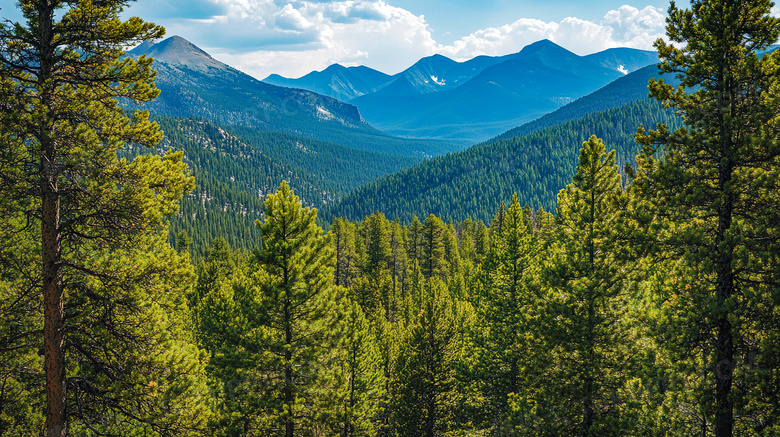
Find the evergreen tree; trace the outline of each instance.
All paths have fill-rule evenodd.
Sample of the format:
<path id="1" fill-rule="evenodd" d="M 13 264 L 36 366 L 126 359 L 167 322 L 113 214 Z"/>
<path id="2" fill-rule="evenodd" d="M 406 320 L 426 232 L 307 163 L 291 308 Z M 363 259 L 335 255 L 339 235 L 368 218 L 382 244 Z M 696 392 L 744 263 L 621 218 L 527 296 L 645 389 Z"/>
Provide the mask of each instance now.
<path id="1" fill-rule="evenodd" d="M 460 255 L 459 244 L 455 232 L 454 225 L 450 224 L 445 225 L 443 235 L 444 261 L 446 270 L 443 274 L 454 296 L 462 300 L 465 293 L 463 279 L 462 260 Z"/>
<path id="2" fill-rule="evenodd" d="M 355 235 L 355 226 L 343 218 L 335 218 L 330 230 L 331 237 L 334 247 L 335 255 L 336 259 L 335 264 L 335 284 L 340 286 L 349 287 L 352 283 L 356 275 L 356 268 L 357 261 Z"/>
<path id="3" fill-rule="evenodd" d="M 381 352 L 372 327 L 359 306 L 353 303 L 348 305 L 344 323 L 346 327 L 342 376 L 346 377 L 346 388 L 344 394 L 341 418 L 337 432 L 344 437 L 368 435 L 373 435 L 374 429 L 374 423 L 381 400 L 385 397 L 386 384 Z"/>
<path id="4" fill-rule="evenodd" d="M 285 437 L 293 437 L 297 432 L 309 432 L 322 425 L 322 420 L 332 414 L 334 397 L 329 391 L 335 391 L 333 350 L 336 346 L 339 310 L 335 307 L 340 301 L 333 284 L 332 252 L 329 240 L 316 224 L 316 210 L 304 207 L 284 181 L 277 192 L 266 197 L 264 222 L 257 222 L 262 238 L 262 250 L 256 252 L 261 268 L 253 277 L 253 286 L 256 290 L 257 312 L 261 315 L 262 325 L 256 332 L 262 336 L 260 364 L 269 381 L 270 390 L 265 396 L 268 429 L 283 427 Z"/>
<path id="5" fill-rule="evenodd" d="M 361 228 L 366 251 L 363 263 L 363 272 L 369 274 L 387 268 L 388 262 L 391 255 L 390 250 L 388 231 L 389 224 L 383 213 L 374 213 L 363 221 Z"/>
<path id="6" fill-rule="evenodd" d="M 537 305 L 538 269 L 540 261 L 537 257 L 541 246 L 517 199 L 515 195 L 505 214 L 503 232 L 495 236 L 485 263 L 483 286 L 477 310 L 478 321 L 473 335 L 476 351 L 476 355 L 471 377 L 475 380 L 488 404 L 484 410 L 484 422 L 493 427 L 493 435 L 502 435 L 513 432 L 510 419 L 510 395 L 529 396 L 530 390 L 539 379 L 532 376 L 540 374 L 546 363 L 538 351 L 542 348 L 535 341 L 538 337 L 538 316 L 535 309 Z"/>
<path id="7" fill-rule="evenodd" d="M 412 220 L 407 229 L 406 243 L 407 245 L 406 249 L 408 258 L 411 266 L 413 266 L 421 264 L 423 241 L 423 225 L 415 215 Z"/>
<path id="8" fill-rule="evenodd" d="M 434 215 L 430 214 L 426 219 L 425 224 L 422 230 L 420 267 L 423 274 L 426 278 L 438 277 L 443 274 L 446 267 L 444 239 L 445 229 L 444 223 Z"/>
<path id="9" fill-rule="evenodd" d="M 556 435 L 564 430 L 567 435 L 624 435 L 629 432 L 622 421 L 623 408 L 617 395 L 626 383 L 627 341 L 625 323 L 622 316 L 627 300 L 623 287 L 627 269 L 616 255 L 620 213 L 625 201 L 613 151 L 606 153 L 603 142 L 593 135 L 582 147 L 577 171 L 572 183 L 558 194 L 557 231 L 543 273 L 545 285 L 545 343 L 556 358 L 556 364 L 548 370 L 546 385 L 549 418 L 544 418 L 540 434 Z"/>
<path id="10" fill-rule="evenodd" d="M 404 238 L 403 229 L 398 219 L 390 224 L 390 255 L 389 266 L 393 284 L 391 301 L 395 307 L 387 309 L 393 313 L 397 310 L 396 306 L 398 301 L 403 301 L 405 297 L 405 293 L 407 277 L 407 268 L 408 270 L 406 248 Z"/>
<path id="11" fill-rule="evenodd" d="M 453 413 L 452 391 L 455 383 L 454 364 L 457 358 L 455 351 L 455 329 L 451 303 L 445 286 L 434 278 L 422 304 L 417 320 L 412 321 L 406 330 L 396 363 L 394 387 L 393 418 L 396 435 L 412 437 L 433 437 L 441 435 L 451 427 L 450 419 Z"/>
<path id="12" fill-rule="evenodd" d="M 151 59 L 143 57 L 137 60 L 124 56 L 125 47 L 163 36 L 164 29 L 136 18 L 119 19 L 128 1 L 79 2 L 20 0 L 24 23 L 0 23 L 0 128 L 2 135 L 0 158 L 0 213 L 3 225 L 30 236 L 27 225 L 41 228 L 33 253 L 39 270 L 24 285 L 16 284 L 11 292 L 38 298 L 42 316 L 21 339 L 24 348 L 36 347 L 42 350 L 44 379 L 35 385 L 45 388 L 45 436 L 60 436 L 88 429 L 98 433 L 127 434 L 134 428 L 167 434 L 182 433 L 200 426 L 203 418 L 197 400 L 198 351 L 189 346 L 180 315 L 186 313 L 184 297 L 192 283 L 192 267 L 168 247 L 166 216 L 176 213 L 178 200 L 193 188 L 180 154 L 141 157 L 130 162 L 117 159 L 117 152 L 129 143 L 152 148 L 162 137 L 157 125 L 149 121 L 147 112 L 137 112 L 130 120 L 116 102 L 120 98 L 141 103 L 153 99 L 159 92 L 154 86 Z"/>
<path id="13" fill-rule="evenodd" d="M 695 409 L 705 419 L 700 432 L 721 437 L 763 432 L 778 415 L 777 394 L 769 394 L 768 387 L 777 387 L 777 366 L 774 324 L 769 322 L 778 305 L 774 267 L 779 254 L 777 197 L 780 150 L 777 139 L 778 53 L 761 54 L 780 37 L 780 20 L 771 15 L 772 2 L 766 0 L 746 1 L 705 0 L 691 2 L 691 9 L 680 9 L 672 2 L 666 29 L 670 43 L 656 41 L 663 72 L 676 74 L 682 84 L 676 88 L 661 81 L 650 80 L 650 95 L 681 112 L 686 126 L 673 132 L 661 124 L 656 132 L 640 130 L 637 137 L 644 147 L 637 159 L 638 171 L 633 184 L 649 203 L 658 221 L 650 232 L 659 257 L 679 260 L 673 280 L 660 290 L 659 302 L 668 302 L 667 327 L 675 334 L 662 337 L 680 365 L 704 363 L 704 382 L 692 388 L 699 403 Z"/>
<path id="14" fill-rule="evenodd" d="M 503 226 L 506 212 L 506 207 L 503 201 L 502 201 L 499 208 L 494 215 L 490 225 L 490 235 L 500 234 L 503 230 Z"/>

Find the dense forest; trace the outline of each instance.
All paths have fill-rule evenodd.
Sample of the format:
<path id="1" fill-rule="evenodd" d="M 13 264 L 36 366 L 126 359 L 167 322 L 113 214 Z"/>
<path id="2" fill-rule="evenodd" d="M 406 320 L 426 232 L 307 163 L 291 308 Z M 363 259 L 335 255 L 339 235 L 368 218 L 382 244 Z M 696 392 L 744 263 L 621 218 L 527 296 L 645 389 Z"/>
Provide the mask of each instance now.
<path id="1" fill-rule="evenodd" d="M 351 192 L 337 203 L 321 208 L 326 217 L 344 216 L 356 220 L 377 211 L 406 222 L 414 215 L 433 213 L 446 220 L 460 221 L 468 217 L 484 221 L 489 220 L 496 208 L 516 193 L 521 203 L 554 212 L 557 192 L 568 183 L 574 173 L 580 146 L 591 135 L 597 135 L 617 151 L 617 160 L 621 164 L 633 163 L 639 148 L 633 138 L 639 126 L 653 127 L 658 123 L 664 123 L 673 129 L 681 125 L 679 117 L 656 101 L 644 99 L 601 112 L 595 112 L 578 119 L 539 130 L 520 137 L 513 137 L 486 144 L 474 146 L 464 151 L 434 158 L 362 186 Z"/>
<path id="2" fill-rule="evenodd" d="M 224 127 L 202 120 L 154 117 L 140 110 L 130 116 L 119 101 L 150 102 L 158 95 L 151 58 L 124 56 L 128 44 L 161 38 L 163 27 L 120 16 L 128 1 L 75 2 L 20 0 L 25 24 L 0 23 L 0 322 L 0 434 L 11 436 L 561 436 L 777 436 L 780 426 L 780 52 L 758 55 L 780 38 L 780 19 L 772 17 L 770 1 L 693 0 L 690 10 L 670 5 L 666 41 L 656 41 L 662 72 L 677 76 L 680 85 L 649 79 L 648 91 L 659 103 L 631 103 L 463 152 L 428 161 L 367 186 L 349 161 L 373 160 L 377 174 L 395 165 L 372 151 L 343 156 L 338 146 L 292 136 Z M 326 222 L 307 203 L 317 198 L 330 202 L 351 191 L 345 198 L 376 202 L 363 209 L 329 210 Z M 315 150 L 340 176 L 324 179 L 306 153 Z M 377 186 L 396 183 L 384 194 Z"/>
<path id="3" fill-rule="evenodd" d="M 419 158 L 385 154 L 318 141 L 282 132 L 268 131 L 255 131 L 240 127 L 224 127 L 204 120 L 171 118 L 157 115 L 152 118 L 164 131 L 164 138 L 155 150 L 131 146 L 120 151 L 120 156 L 132 159 L 139 154 L 164 153 L 173 150 L 184 152 L 183 158 L 195 180 L 196 188 L 181 200 L 179 213 L 169 217 L 172 243 L 183 232 L 182 238 L 190 242 L 190 250 L 194 260 L 204 256 L 209 245 L 216 236 L 224 238 L 233 248 L 250 250 L 259 238 L 253 221 L 263 216 L 263 196 L 276 190 L 280 181 L 288 180 L 305 206 L 322 206 L 337 202 L 350 191 L 372 180 L 419 162 Z"/>

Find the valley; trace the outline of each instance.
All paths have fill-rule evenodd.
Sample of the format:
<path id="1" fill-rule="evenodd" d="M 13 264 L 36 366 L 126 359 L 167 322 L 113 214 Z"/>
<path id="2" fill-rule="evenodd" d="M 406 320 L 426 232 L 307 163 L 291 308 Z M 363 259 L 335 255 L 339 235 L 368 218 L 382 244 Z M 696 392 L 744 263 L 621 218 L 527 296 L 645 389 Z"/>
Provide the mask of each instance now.
<path id="1" fill-rule="evenodd" d="M 190 250 L 198 257 L 215 236 L 225 237 L 232 247 L 252 249 L 255 218 L 262 218 L 260 203 L 283 180 L 287 180 L 305 205 L 319 208 L 321 223 L 326 227 L 335 217 L 362 218 L 378 210 L 405 222 L 431 213 L 448 220 L 487 219 L 516 192 L 522 204 L 554 211 L 556 194 L 573 175 L 579 145 L 594 133 L 618 150 L 619 163 L 631 163 L 639 148 L 632 139 L 637 125 L 654 126 L 657 121 L 679 126 L 673 115 L 647 98 L 647 81 L 658 76 L 654 53 L 631 49 L 613 49 L 580 57 L 544 39 L 515 54 L 498 57 L 482 56 L 460 63 L 438 55 L 423 59 L 394 77 L 365 67 L 333 66 L 295 80 L 273 75 L 260 82 L 218 61 L 184 39 L 175 36 L 157 43 L 137 47 L 129 53 L 135 57 L 145 53 L 154 57 L 161 96 L 143 108 L 157 115 L 168 133 L 164 147 L 183 151 L 200 187 L 182 201 L 182 212 L 172 219 L 172 236 L 181 231 L 197 236 Z M 405 133 L 389 126 L 407 126 Z M 242 152 L 229 151 L 241 143 Z"/>
<path id="2" fill-rule="evenodd" d="M 134 436 L 155 437 L 340 437 L 780 436 L 780 51 L 780 15 L 772 2 L 761 0 L 693 0 L 689 9 L 662 1 L 642 8 L 559 0 L 534 4 L 397 0 L 264 2 L 236 0 L 95 1 L 19 0 L 0 17 L 0 437 Z"/>

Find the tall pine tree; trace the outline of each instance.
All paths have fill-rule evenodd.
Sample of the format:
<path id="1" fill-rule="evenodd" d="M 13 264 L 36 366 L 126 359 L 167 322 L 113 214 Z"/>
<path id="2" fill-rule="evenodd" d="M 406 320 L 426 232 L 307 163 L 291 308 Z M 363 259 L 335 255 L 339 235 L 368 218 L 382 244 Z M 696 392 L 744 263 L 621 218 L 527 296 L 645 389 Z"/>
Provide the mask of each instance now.
<path id="1" fill-rule="evenodd" d="M 684 117 L 685 127 L 672 133 L 661 124 L 655 132 L 640 130 L 637 137 L 644 147 L 637 160 L 639 170 L 633 184 L 650 203 L 659 223 L 651 232 L 660 257 L 677 259 L 679 268 L 660 298 L 669 308 L 668 327 L 678 334 L 668 337 L 665 345 L 679 359 L 691 356 L 691 362 L 703 362 L 704 383 L 697 388 L 698 410 L 704 419 L 703 432 L 722 437 L 762 431 L 778 414 L 777 394 L 770 395 L 764 389 L 777 385 L 776 345 L 767 339 L 774 338 L 771 314 L 776 314 L 778 303 L 774 269 L 780 250 L 777 229 L 780 222 L 777 201 L 780 148 L 777 140 L 778 52 L 761 56 L 763 51 L 780 38 L 780 20 L 771 15 L 772 2 L 765 0 L 709 0 L 691 2 L 691 9 L 680 9 L 672 2 L 667 21 L 668 44 L 662 40 L 656 42 L 663 72 L 676 74 L 682 84 L 676 88 L 661 81 L 650 80 L 650 95 L 677 109 Z M 764 401 L 764 395 L 774 399 L 770 408 Z"/>
<path id="2" fill-rule="evenodd" d="M 284 181 L 276 193 L 268 195 L 265 202 L 265 220 L 257 222 L 262 238 L 262 249 L 256 253 L 261 269 L 253 276 L 253 287 L 256 291 L 256 307 L 262 323 L 257 332 L 262 338 L 260 360 L 261 371 L 270 378 L 266 412 L 269 429 L 284 428 L 284 437 L 293 437 L 298 432 L 309 431 L 324 426 L 322 422 L 336 406 L 331 403 L 336 400 L 328 390 L 336 390 L 337 383 L 334 379 L 334 352 L 338 338 L 334 333 L 338 327 L 339 317 L 337 289 L 333 285 L 333 254 L 329 240 L 316 224 L 316 210 L 304 207 Z"/>
<path id="3" fill-rule="evenodd" d="M 134 427 L 168 433 L 185 432 L 201 423 L 185 394 L 197 385 L 190 376 L 198 375 L 197 352 L 188 347 L 180 315 L 186 313 L 184 298 L 192 281 L 191 266 L 168 247 L 166 216 L 177 212 L 177 201 L 194 187 L 179 154 L 139 157 L 131 162 L 117 159 L 117 151 L 129 143 L 151 148 L 163 137 L 158 126 L 148 120 L 148 113 L 138 111 L 130 120 L 116 100 L 124 98 L 141 104 L 157 96 L 150 58 L 126 58 L 124 48 L 164 35 L 164 29 L 136 18 L 120 19 L 129 0 L 88 1 L 24 0 L 17 2 L 24 16 L 23 23 L 0 22 L 0 162 L 0 214 L 3 226 L 39 240 L 34 250 L 38 271 L 24 285 L 16 284 L 11 292 L 38 298 L 41 317 L 18 340 L 43 352 L 43 378 L 35 386 L 45 388 L 45 436 L 62 436 L 88 427 L 99 433 L 127 433 Z M 30 234 L 28 226 L 38 227 L 41 231 Z"/>
<path id="4" fill-rule="evenodd" d="M 625 197 L 615 162 L 615 150 L 607 153 L 601 140 L 593 136 L 582 146 L 576 174 L 572 183 L 558 194 L 557 232 L 549 250 L 548 260 L 543 271 L 545 309 L 544 336 L 547 348 L 556 358 L 556 363 L 548 370 L 546 388 L 549 395 L 547 407 L 553 421 L 547 421 L 539 433 L 551 435 L 564 431 L 569 435 L 624 435 L 628 432 L 621 421 L 623 406 L 617 397 L 626 382 L 627 340 L 622 311 L 628 301 L 623 288 L 627 271 L 620 257 L 616 256 L 618 235 Z"/>

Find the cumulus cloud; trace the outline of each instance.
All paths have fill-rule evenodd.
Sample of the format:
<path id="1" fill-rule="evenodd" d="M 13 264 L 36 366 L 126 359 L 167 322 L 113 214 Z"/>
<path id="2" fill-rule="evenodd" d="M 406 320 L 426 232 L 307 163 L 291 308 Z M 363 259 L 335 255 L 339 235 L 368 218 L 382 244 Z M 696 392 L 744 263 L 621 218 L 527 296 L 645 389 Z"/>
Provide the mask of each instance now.
<path id="1" fill-rule="evenodd" d="M 650 6 L 640 9 L 627 5 L 607 12 L 597 23 L 569 16 L 559 21 L 544 21 L 532 18 L 519 18 L 506 25 L 479 30 L 447 44 L 438 44 L 425 17 L 388 3 L 394 0 L 154 0 L 165 5 L 181 4 L 181 10 L 187 10 L 189 4 L 199 5 L 191 16 L 159 23 L 166 25 L 169 34 L 179 34 L 205 49 L 216 58 L 259 78 L 274 72 L 289 77 L 299 77 L 315 69 L 319 70 L 337 62 L 347 66 L 362 64 L 391 74 L 401 71 L 423 57 L 438 53 L 461 61 L 479 55 L 502 55 L 517 52 L 530 43 L 546 38 L 578 54 L 586 54 L 612 47 L 625 46 L 652 50 L 652 41 L 663 35 L 664 17 L 662 10 Z"/>
<path id="2" fill-rule="evenodd" d="M 222 33 L 203 47 L 215 57 L 261 79 L 272 72 L 291 77 L 296 77 L 337 62 L 347 65 L 363 64 L 384 71 L 394 73 L 410 65 L 420 58 L 435 53 L 437 46 L 423 16 L 417 16 L 404 9 L 392 6 L 383 0 L 353 1 L 297 1 L 278 6 L 271 0 L 215 0 L 225 8 L 228 22 L 215 27 L 210 33 Z M 256 42 L 254 49 L 235 50 L 236 39 L 225 40 L 225 34 L 230 35 L 242 28 L 248 40 L 246 46 L 251 46 L 252 41 Z"/>
<path id="3" fill-rule="evenodd" d="M 567 17 L 557 22 L 546 22 L 539 20 L 523 18 L 504 26 L 480 30 L 462 38 L 447 46 L 441 46 L 437 51 L 455 59 L 464 60 L 481 54 L 500 55 L 517 52 L 530 43 L 546 38 L 580 55 L 588 54 L 614 47 L 628 47 L 651 50 L 653 42 L 664 35 L 665 16 L 659 8 L 648 6 L 641 10 L 625 4 L 618 9 L 608 11 L 599 22 L 592 22 L 573 17 Z"/>
<path id="4" fill-rule="evenodd" d="M 302 15 L 300 11 L 294 8 L 291 4 L 287 4 L 280 10 L 274 14 L 274 22 L 276 27 L 281 30 L 300 31 L 311 28 L 313 24 L 306 18 Z"/>

